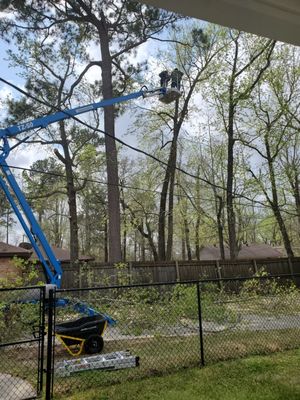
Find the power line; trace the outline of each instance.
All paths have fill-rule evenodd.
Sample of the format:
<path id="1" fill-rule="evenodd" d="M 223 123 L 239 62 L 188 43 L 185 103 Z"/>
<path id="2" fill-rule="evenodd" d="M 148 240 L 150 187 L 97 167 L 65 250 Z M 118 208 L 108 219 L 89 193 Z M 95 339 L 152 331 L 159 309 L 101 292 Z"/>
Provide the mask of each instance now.
<path id="1" fill-rule="evenodd" d="M 159 194 L 161 193 L 158 190 L 142 188 L 140 187 L 133 186 L 122 184 L 121 183 L 117 184 L 108 183 L 107 181 L 103 181 L 96 179 L 87 178 L 81 177 L 76 177 L 78 176 L 74 177 L 78 180 L 84 181 L 86 182 L 95 183 L 107 186 L 116 186 L 121 188 L 128 189 L 137 190 L 145 192 L 149 192 Z M 58 177 L 66 179 L 66 175 L 58 173 L 46 171 L 39 170 L 34 168 L 29 168 L 11 165 L 7 165 L 12 169 L 16 169 L 24 171 L 33 172 L 46 175 Z M 175 196 L 180 197 L 188 198 L 187 196 L 179 194 L 175 194 Z"/>
<path id="2" fill-rule="evenodd" d="M 152 193 L 160 195 L 161 193 L 159 190 L 143 188 L 119 183 L 120 184 L 111 184 L 106 181 L 102 181 L 97 179 L 86 178 L 80 177 L 76 177 L 77 180 L 108 186 L 116 186 L 121 188 L 135 190 L 145 192 Z M 15 169 L 24 171 L 37 173 L 39 174 L 53 176 L 66 179 L 66 175 L 58 173 L 46 171 L 39 170 L 35 168 L 29 168 L 11 165 L 7 165 L 12 169 Z M 196 200 L 212 202 L 212 198 L 208 198 L 201 196 L 199 197 L 191 195 L 187 195 L 176 193 L 173 195 L 178 198 L 183 198 L 189 200 L 191 199 Z M 256 205 L 255 208 L 267 209 L 271 209 L 270 205 L 267 204 L 263 205 Z M 287 213 L 292 216 L 298 216 L 292 213 L 285 210 L 280 207 L 281 211 Z M 241 206 L 250 206 L 250 204 L 240 203 Z"/>
<path id="3" fill-rule="evenodd" d="M 46 101 L 41 100 L 17 86 L 1 77 L 0 76 L 0 81 L 14 89 L 25 96 L 32 99 L 34 101 L 63 113 L 69 117 L 87 128 L 91 129 L 95 132 L 101 133 L 111 138 L 126 147 L 134 151 L 144 155 L 152 159 L 162 165 L 168 168 L 168 163 L 145 151 L 129 144 L 105 131 L 101 129 L 94 127 L 75 116 L 69 114 L 68 110 L 64 110 L 57 106 L 53 105 Z M 175 166 L 176 170 L 194 179 L 200 180 L 202 182 L 210 186 L 223 191 L 228 192 L 227 188 L 221 186 L 209 181 L 208 179 L 202 178 L 187 171 L 181 168 L 182 167 Z M 266 206 L 262 201 L 252 199 L 247 196 L 233 192 L 232 193 L 235 198 L 242 198 L 254 204 L 259 204 L 265 208 L 267 207 L 271 208 L 270 206 Z M 284 212 L 289 214 L 289 212 L 285 210 Z"/>
<path id="4" fill-rule="evenodd" d="M 261 218 L 258 220 L 256 220 L 256 222 L 255 226 L 250 226 L 246 227 L 241 230 L 237 231 L 240 235 L 244 233 L 246 233 L 250 231 L 253 231 L 254 228 L 258 230 L 258 235 L 261 235 L 261 230 L 265 228 L 266 227 L 268 227 L 276 225 L 279 230 L 279 226 L 278 223 L 275 218 L 275 220 L 273 221 L 265 222 L 263 221 L 270 217 L 268 216 L 265 218 Z M 208 240 L 217 238 L 217 233 L 209 236 L 205 235 L 205 239 Z M 69 218 L 69 216 L 65 214 L 59 213 L 54 214 L 61 217 Z M 292 221 L 292 216 L 287 217 L 288 222 Z M 263 224 L 264 225 L 260 226 L 259 225 L 263 223 Z M 216 226 L 216 221 L 214 223 Z"/>
<path id="5" fill-rule="evenodd" d="M 102 181 L 97 179 L 86 178 L 80 177 L 76 177 L 77 180 L 85 181 L 86 182 L 95 183 L 107 186 L 116 186 L 121 188 L 135 190 L 157 194 L 162 194 L 159 190 L 143 188 L 119 183 L 120 184 L 111 184 L 106 181 Z M 34 168 L 29 168 L 11 165 L 7 165 L 12 169 L 15 169 L 30 172 L 52 176 L 58 177 L 66 179 L 66 175 L 58 173 L 46 171 L 39 170 Z M 213 199 L 209 198 L 193 196 L 186 196 L 188 195 L 174 193 L 174 196 L 180 198 L 199 200 L 206 201 L 210 201 Z"/>

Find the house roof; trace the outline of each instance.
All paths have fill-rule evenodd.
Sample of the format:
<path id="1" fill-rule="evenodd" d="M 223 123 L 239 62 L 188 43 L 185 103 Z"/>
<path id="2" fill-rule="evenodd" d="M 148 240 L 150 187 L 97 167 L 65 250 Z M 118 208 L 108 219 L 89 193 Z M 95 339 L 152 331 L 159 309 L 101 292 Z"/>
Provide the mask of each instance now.
<path id="1" fill-rule="evenodd" d="M 0 242 L 0 256 L 1 258 L 8 257 L 19 256 L 17 257 L 27 258 L 27 259 L 31 256 L 32 252 L 24 248 L 22 248 L 18 246 L 9 245 L 9 244 L 2 242 Z"/>
<path id="2" fill-rule="evenodd" d="M 56 258 L 57 259 L 62 262 L 69 262 L 70 260 L 70 252 L 69 250 L 60 248 L 55 246 L 51 246 L 51 248 Z M 38 258 L 35 252 L 30 243 L 24 242 L 19 245 L 21 248 L 25 248 L 29 250 L 32 255 L 31 255 L 30 259 L 33 260 L 37 260 Z M 90 256 L 80 255 L 79 258 L 80 261 L 92 261 L 95 259 L 94 258 Z M 47 261 L 47 256 L 46 258 L 43 250 L 41 249 L 42 253 L 44 256 Z"/>
<path id="3" fill-rule="evenodd" d="M 243 245 L 238 255 L 237 259 L 241 260 L 250 259 L 280 258 L 284 256 L 278 249 L 268 245 L 264 244 L 250 244 L 248 245 Z M 206 246 L 201 249 L 200 254 L 200 260 L 216 260 L 221 259 L 220 251 L 219 247 L 215 246 Z M 228 259 L 230 258 L 230 255 L 228 246 L 225 246 L 225 258 Z"/>
<path id="4" fill-rule="evenodd" d="M 230 27 L 263 36 L 293 44 L 300 45 L 300 4 L 299 0 L 212 0 L 188 0 L 184 1 L 164 0 L 140 0 L 154 6 L 172 11 L 188 16 Z"/>

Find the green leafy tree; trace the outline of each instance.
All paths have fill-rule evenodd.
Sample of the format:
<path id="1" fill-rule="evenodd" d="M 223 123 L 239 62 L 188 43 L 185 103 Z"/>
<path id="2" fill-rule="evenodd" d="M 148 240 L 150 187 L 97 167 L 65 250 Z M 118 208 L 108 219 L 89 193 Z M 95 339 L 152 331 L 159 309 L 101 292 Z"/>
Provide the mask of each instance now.
<path id="1" fill-rule="evenodd" d="M 280 154 L 286 153 L 288 144 L 293 139 L 294 131 L 290 126 L 292 117 L 286 115 L 286 109 L 277 99 L 273 89 L 275 84 L 274 80 L 284 80 L 285 72 L 280 62 L 280 71 L 275 62 L 274 69 L 272 67 L 264 80 L 263 84 L 257 86 L 250 99 L 246 119 L 249 115 L 248 125 L 253 129 L 246 130 L 241 136 L 242 143 L 256 153 L 258 159 L 255 166 L 249 166 L 249 172 L 259 189 L 264 195 L 270 208 L 273 213 L 281 233 L 285 249 L 288 257 L 294 257 L 290 236 L 286 225 L 281 203 L 285 203 L 282 183 L 285 178 L 282 174 L 283 170 L 280 164 Z M 286 91 L 286 107 L 288 107 L 294 96 L 294 87 L 290 86 Z M 255 125 L 251 122 L 255 118 Z"/>
<path id="2" fill-rule="evenodd" d="M 105 157 L 103 151 L 98 151 L 96 147 L 91 144 L 86 144 L 82 149 L 78 157 L 78 164 L 80 175 L 86 181 L 84 189 L 79 194 L 79 206 L 78 217 L 81 241 L 81 247 L 85 255 L 92 255 L 102 259 L 107 262 L 108 260 L 107 237 L 107 190 L 105 178 Z"/>
<path id="3" fill-rule="evenodd" d="M 164 28 L 174 23 L 178 17 L 173 14 L 133 1 L 123 0 L 117 2 L 109 0 L 105 2 L 81 0 L 77 1 L 71 0 L 60 2 L 55 0 L 43 2 L 36 0 L 29 3 L 11 2 L 6 10 L 14 12 L 16 18 L 12 20 L 3 20 L 0 29 L 4 35 L 8 33 L 18 39 L 22 37 L 25 29 L 33 30 L 44 38 L 50 36 L 55 40 L 62 37 L 66 39 L 70 45 L 80 43 L 86 45 L 94 44 L 98 53 L 96 59 L 89 57 L 76 80 L 71 84 L 69 97 L 89 70 L 94 67 L 100 68 L 102 81 L 100 91 L 104 99 L 109 99 L 118 94 L 123 93 L 131 79 L 132 73 L 139 69 L 137 63 L 131 62 L 136 53 L 137 48 L 148 40 L 157 38 Z M 120 228 L 121 224 L 119 200 L 117 151 L 114 138 L 115 134 L 115 119 L 116 113 L 113 105 L 104 109 L 104 129 L 107 134 L 105 138 L 108 190 L 109 251 L 109 259 L 113 262 L 121 261 L 121 239 Z M 20 22 L 23 26 L 20 30 Z"/>
<path id="4" fill-rule="evenodd" d="M 56 107 L 65 108 L 70 102 L 70 90 L 69 81 L 76 78 L 76 59 L 84 59 L 85 55 L 83 47 L 78 44 L 69 45 L 66 41 L 62 40 L 55 43 L 42 44 L 42 40 L 36 32 L 34 37 L 22 37 L 18 44 L 18 51 L 10 52 L 10 58 L 13 65 L 21 69 L 21 74 L 26 80 L 26 90 L 41 101 L 54 106 L 54 111 L 30 98 L 24 98 L 8 101 L 9 113 L 7 124 L 19 122 L 29 117 L 33 118 L 51 112 L 57 111 Z M 78 260 L 79 248 L 77 212 L 77 192 L 84 188 L 84 183 L 77 180 L 75 169 L 76 157 L 88 141 L 97 146 L 101 141 L 92 130 L 77 126 L 71 121 L 64 120 L 55 125 L 50 126 L 41 132 L 34 132 L 32 136 L 28 141 L 36 145 L 48 145 L 54 148 L 54 153 L 63 165 L 66 177 L 65 182 L 69 211 L 70 237 L 69 244 L 72 263 Z M 87 103 L 91 101 L 89 90 L 83 87 L 83 81 L 80 96 L 88 99 Z M 73 99 L 78 105 L 78 97 L 74 95 Z M 49 193 L 44 192 L 44 196 Z"/>
<path id="5" fill-rule="evenodd" d="M 233 30 L 227 30 L 226 43 L 222 56 L 218 59 L 216 73 L 210 82 L 209 92 L 212 92 L 216 110 L 219 116 L 219 120 L 227 137 L 227 166 L 226 189 L 226 202 L 228 235 L 230 254 L 231 258 L 236 258 L 238 253 L 238 243 L 236 231 L 236 216 L 234 207 L 235 197 L 234 188 L 235 146 L 237 139 L 237 135 L 236 128 L 238 124 L 238 115 L 244 103 L 249 97 L 257 85 L 262 79 L 270 64 L 272 53 L 275 45 L 274 41 L 259 38 Z"/>
<path id="6" fill-rule="evenodd" d="M 14 223 L 13 215 L 8 201 L 3 191 L 1 189 L 0 191 L 0 227 L 1 231 L 5 232 L 6 240 L 9 238 L 9 229 Z"/>
<path id="7" fill-rule="evenodd" d="M 68 218 L 65 210 L 66 206 L 67 192 L 65 188 L 65 181 L 63 168 L 54 156 L 34 162 L 31 166 L 31 171 L 23 171 L 24 190 L 27 198 L 30 204 L 37 214 L 39 223 L 45 232 L 50 243 L 58 247 L 62 247 L 63 245 Z"/>
<path id="8" fill-rule="evenodd" d="M 160 260 L 168 260 L 172 259 L 174 228 L 174 199 L 179 139 L 182 132 L 189 129 L 189 123 L 197 107 L 194 101 L 195 95 L 199 93 L 201 87 L 213 73 L 212 66 L 213 60 L 217 58 L 221 50 L 218 39 L 220 31 L 211 25 L 204 30 L 197 25 L 182 28 L 179 34 L 174 35 L 166 51 L 158 56 L 162 59 L 160 63 L 164 65 L 166 69 L 172 70 L 176 67 L 183 72 L 182 85 L 184 89 L 183 96 L 174 103 L 164 106 L 159 109 L 155 106 L 146 112 L 146 117 L 149 122 L 148 131 L 151 135 L 151 146 L 155 145 L 155 151 L 158 156 L 163 159 L 167 165 L 165 169 L 161 189 L 158 222 L 158 256 Z M 138 115 L 137 129 L 140 129 L 140 124 L 144 122 Z M 158 141 L 152 141 L 154 134 Z M 142 109 L 144 119 L 146 109 Z M 147 143 L 143 137 L 143 144 Z"/>

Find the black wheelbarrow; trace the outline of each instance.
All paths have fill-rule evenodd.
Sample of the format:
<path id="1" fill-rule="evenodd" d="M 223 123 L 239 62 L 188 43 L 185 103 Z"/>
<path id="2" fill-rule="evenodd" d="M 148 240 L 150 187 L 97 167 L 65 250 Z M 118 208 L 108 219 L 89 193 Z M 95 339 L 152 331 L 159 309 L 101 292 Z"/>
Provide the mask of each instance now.
<path id="1" fill-rule="evenodd" d="M 108 317 L 104 314 L 97 314 L 92 316 L 86 316 L 72 321 L 60 323 L 55 326 L 55 336 L 60 340 L 63 345 L 72 356 L 80 355 L 83 351 L 88 354 L 100 353 L 102 351 L 104 344 L 103 335 L 109 321 Z"/>

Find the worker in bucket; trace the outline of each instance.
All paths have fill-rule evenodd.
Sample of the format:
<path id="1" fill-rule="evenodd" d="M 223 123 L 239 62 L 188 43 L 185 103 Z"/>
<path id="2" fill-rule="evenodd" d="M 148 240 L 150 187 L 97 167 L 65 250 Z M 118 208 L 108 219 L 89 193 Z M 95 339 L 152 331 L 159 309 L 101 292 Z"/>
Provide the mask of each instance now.
<path id="1" fill-rule="evenodd" d="M 171 78 L 168 71 L 166 70 L 162 71 L 159 75 L 160 79 L 160 85 L 161 87 L 165 87 L 166 88 Z"/>
<path id="2" fill-rule="evenodd" d="M 179 90 L 180 90 L 181 81 L 183 74 L 183 73 L 176 68 L 172 71 L 171 76 L 171 88 L 175 88 Z"/>

